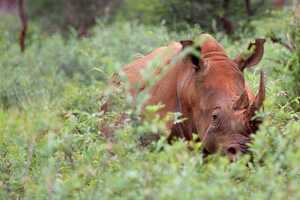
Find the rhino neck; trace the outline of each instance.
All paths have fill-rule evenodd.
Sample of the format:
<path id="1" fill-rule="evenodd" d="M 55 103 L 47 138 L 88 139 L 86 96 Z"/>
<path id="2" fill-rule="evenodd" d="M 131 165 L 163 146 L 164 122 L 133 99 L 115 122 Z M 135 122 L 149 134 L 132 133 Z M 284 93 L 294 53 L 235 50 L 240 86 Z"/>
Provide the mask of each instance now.
<path id="1" fill-rule="evenodd" d="M 192 111 L 191 113 L 192 108 L 190 104 L 190 98 L 191 92 L 194 88 L 191 88 L 194 76 L 195 71 L 192 67 L 186 66 L 186 64 L 182 63 L 177 66 L 177 78 L 176 85 L 175 112 L 180 113 L 182 114 L 182 118 L 186 119 L 181 123 L 174 124 L 172 128 L 172 132 L 171 137 L 175 136 L 184 138 L 188 140 L 192 140 L 192 133 L 196 133 L 196 129 L 193 123 L 192 116 Z"/>
<path id="2" fill-rule="evenodd" d="M 186 91 L 188 90 L 194 70 L 192 67 L 188 67 L 183 61 L 179 61 L 179 62 L 170 67 L 170 68 L 159 81 L 157 81 L 150 91 L 150 97 L 147 101 L 145 105 L 153 105 L 161 103 L 165 106 L 159 110 L 158 113 L 163 119 L 169 112 L 181 112 L 183 116 L 182 117 L 188 119 L 183 123 L 181 125 L 184 133 L 181 132 L 178 127 L 174 126 L 173 120 L 167 123 L 168 128 L 171 130 L 170 138 L 175 137 L 183 137 L 188 140 L 192 139 L 192 133 L 196 131 L 194 131 L 194 127 L 191 123 L 191 116 L 189 116 L 190 108 L 188 99 Z"/>

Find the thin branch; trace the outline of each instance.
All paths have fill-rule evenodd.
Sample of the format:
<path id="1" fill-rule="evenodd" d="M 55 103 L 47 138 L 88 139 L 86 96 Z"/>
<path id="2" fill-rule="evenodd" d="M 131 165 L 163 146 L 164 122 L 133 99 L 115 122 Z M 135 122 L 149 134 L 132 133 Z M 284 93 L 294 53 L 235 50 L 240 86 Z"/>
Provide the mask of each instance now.
<path id="1" fill-rule="evenodd" d="M 291 45 L 282 41 L 282 39 L 274 36 L 271 36 L 270 38 L 273 43 L 277 43 L 284 47 L 291 52 L 294 52 L 295 50 Z"/>

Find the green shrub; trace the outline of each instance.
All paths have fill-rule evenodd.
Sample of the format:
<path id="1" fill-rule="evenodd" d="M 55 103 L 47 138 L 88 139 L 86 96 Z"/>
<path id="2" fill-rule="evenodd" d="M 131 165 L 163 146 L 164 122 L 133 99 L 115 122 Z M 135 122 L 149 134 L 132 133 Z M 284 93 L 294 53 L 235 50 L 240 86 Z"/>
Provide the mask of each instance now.
<path id="1" fill-rule="evenodd" d="M 291 58 L 285 48 L 267 40 L 264 59 L 259 66 L 246 72 L 246 78 L 251 88 L 258 89 L 259 70 L 264 69 L 267 75 L 267 97 L 262 111 L 258 113 L 264 120 L 251 145 L 252 156 L 246 155 L 233 164 L 224 157 L 216 155 L 203 159 L 199 149 L 202 144 L 189 142 L 196 149 L 188 150 L 186 141 L 179 140 L 170 146 L 163 138 L 145 148 L 139 144 L 139 137 L 152 132 L 165 132 L 163 121 L 152 117 L 143 121 L 138 118 L 137 111 L 129 102 L 125 91 L 121 88 L 113 90 L 107 82 L 113 72 L 117 71 L 124 64 L 133 59 L 136 53 L 144 54 L 159 46 L 174 40 L 191 38 L 202 30 L 192 27 L 188 32 L 170 32 L 163 26 L 146 26 L 130 23 L 105 25 L 99 21 L 92 37 L 79 40 L 73 35 L 66 39 L 58 35 L 35 35 L 38 27 L 32 31 L 25 54 L 21 54 L 14 40 L 1 40 L 0 49 L 5 49 L 0 57 L 0 199 L 7 199 L 286 199 L 300 199 L 300 171 L 299 167 L 300 153 L 300 117 L 294 105 L 299 105 L 299 97 L 295 96 L 293 85 L 288 85 L 295 75 L 288 68 L 285 61 Z M 234 41 L 217 33 L 216 35 L 232 57 L 246 47 L 250 39 L 266 34 L 270 29 L 265 26 L 265 21 L 255 21 L 255 34 L 249 38 L 241 34 L 242 41 Z M 106 113 L 98 108 L 104 104 L 103 98 L 106 94 L 112 99 L 112 108 Z M 153 115 L 156 107 L 149 108 L 149 115 Z M 109 138 L 103 135 L 106 125 Z M 274 23 L 271 28 L 278 25 Z"/>
<path id="2" fill-rule="evenodd" d="M 204 30 L 211 32 L 225 31 L 225 32 L 229 31 L 229 34 L 237 33 L 236 37 L 242 30 L 244 35 L 250 35 L 254 33 L 255 27 L 250 24 L 251 20 L 266 16 L 268 8 L 270 8 L 271 1 L 250 1 L 250 10 L 247 12 L 245 1 L 235 0 L 224 1 L 214 0 L 209 1 L 203 0 L 187 0 L 183 1 L 179 0 L 154 0 L 150 1 L 144 0 L 124 0 L 124 1 L 117 13 L 115 20 L 120 21 L 125 20 L 136 21 L 144 24 L 153 25 L 165 24 L 169 28 L 177 30 L 186 30 L 195 25 L 199 26 Z M 225 17 L 226 23 L 222 22 Z"/>

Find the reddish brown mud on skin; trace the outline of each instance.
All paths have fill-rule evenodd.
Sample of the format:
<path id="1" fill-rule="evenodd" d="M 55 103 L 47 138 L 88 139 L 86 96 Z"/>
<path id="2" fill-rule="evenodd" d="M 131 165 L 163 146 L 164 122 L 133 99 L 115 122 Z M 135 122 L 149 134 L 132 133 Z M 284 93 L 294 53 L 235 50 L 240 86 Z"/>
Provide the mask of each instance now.
<path id="1" fill-rule="evenodd" d="M 165 105 L 158 113 L 162 118 L 170 112 L 181 112 L 183 116 L 186 120 L 179 125 L 174 125 L 172 121 L 167 124 L 170 130 L 169 138 L 182 137 L 188 140 L 192 140 L 192 133 L 197 133 L 199 139 L 203 142 L 204 148 L 207 153 L 214 153 L 219 151 L 225 154 L 233 161 L 240 153 L 248 152 L 247 145 L 250 141 L 250 135 L 255 132 L 259 123 L 253 119 L 255 111 L 259 110 L 262 105 L 265 95 L 264 77 L 262 73 L 258 94 L 254 95 L 248 86 L 244 78 L 243 72 L 245 68 L 251 67 L 259 63 L 262 58 L 264 41 L 263 39 L 257 39 L 249 45 L 247 54 L 242 53 L 234 59 L 229 58 L 221 44 L 217 42 L 215 38 L 208 34 L 201 34 L 194 40 L 188 40 L 177 42 L 173 42 L 167 46 L 158 48 L 147 55 L 132 62 L 124 67 L 122 71 L 128 79 L 130 87 L 129 91 L 134 98 L 142 91 L 149 88 L 149 97 L 144 104 L 144 106 L 161 103 Z M 153 76 L 161 75 L 160 79 L 147 88 L 147 80 L 144 80 L 141 72 L 148 67 L 149 63 L 158 58 L 162 59 L 153 72 Z M 194 48 L 198 55 L 188 53 L 183 56 L 182 52 L 185 52 L 186 48 Z M 161 72 L 165 67 L 166 69 L 162 75 Z M 139 87 L 135 87 L 138 83 Z"/>

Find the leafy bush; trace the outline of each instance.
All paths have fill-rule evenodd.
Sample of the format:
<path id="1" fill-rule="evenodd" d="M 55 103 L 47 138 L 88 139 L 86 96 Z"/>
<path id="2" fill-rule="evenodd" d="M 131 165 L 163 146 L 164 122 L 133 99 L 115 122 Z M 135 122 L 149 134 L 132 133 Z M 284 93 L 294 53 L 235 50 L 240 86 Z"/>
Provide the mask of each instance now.
<path id="1" fill-rule="evenodd" d="M 145 148 L 139 144 L 139 136 L 158 130 L 165 131 L 162 121 L 154 117 L 142 122 L 138 118 L 136 111 L 127 101 L 126 93 L 122 90 L 110 91 L 110 85 L 106 85 L 112 73 L 134 58 L 136 53 L 143 54 L 172 40 L 191 38 L 202 30 L 190 28 L 188 32 L 170 32 L 163 26 L 145 26 L 132 23 L 105 25 L 100 22 L 94 30 L 94 37 L 78 40 L 73 34 L 66 40 L 59 35 L 36 35 L 33 30 L 25 55 L 20 53 L 17 45 L 11 40 L 1 40 L 0 49 L 5 49 L 0 57 L 0 199 L 221 199 L 300 199 L 300 171 L 299 167 L 300 153 L 300 117 L 294 105 L 299 105 L 299 98 L 293 92 L 292 86 L 287 87 L 292 75 L 285 62 L 277 62 L 290 58 L 286 48 L 267 41 L 263 62 L 257 68 L 246 72 L 246 78 L 252 88 L 257 88 L 260 68 L 267 72 L 267 97 L 264 110 L 259 113 L 265 119 L 251 145 L 252 156 L 246 155 L 233 164 L 219 154 L 203 159 L 199 149 L 201 144 L 192 142 L 188 145 L 195 146 L 194 150 L 188 150 L 186 142 L 181 140 L 169 145 L 162 139 Z M 242 41 L 233 41 L 217 33 L 217 35 L 232 57 L 245 48 L 251 38 L 241 36 Z M 108 94 L 113 98 L 112 109 L 105 113 L 99 109 L 103 105 L 102 96 Z M 265 27 L 265 21 L 255 21 L 256 30 L 255 35 L 262 36 L 270 30 Z M 104 136 L 103 125 L 108 125 L 109 137 Z M 148 109 L 150 115 L 154 115 L 155 107 Z M 1 34 L 9 34 L 1 29 Z M 277 25 L 278 18 L 273 25 Z"/>
<path id="2" fill-rule="evenodd" d="M 298 12 L 299 12 L 299 8 L 295 7 L 294 13 L 288 11 L 283 13 L 279 13 L 280 16 L 287 16 L 278 26 L 270 28 L 270 32 L 266 35 L 271 39 L 271 41 L 278 45 L 280 45 L 285 48 L 286 51 L 282 51 L 282 55 L 276 61 L 282 63 L 283 67 L 280 69 L 276 69 L 276 71 L 288 74 L 288 78 L 286 79 L 284 87 L 289 91 L 289 95 L 295 96 L 299 96 L 300 92 L 299 88 L 300 86 L 300 81 L 299 77 L 300 71 L 300 37 L 299 33 L 300 29 L 300 20 Z M 299 110 L 299 106 L 293 102 L 294 107 Z"/>
<path id="3" fill-rule="evenodd" d="M 27 6 L 29 15 L 32 20 L 40 23 L 43 29 L 47 32 L 64 31 L 68 31 L 71 27 L 78 31 L 79 35 L 83 35 L 87 34 L 87 30 L 91 27 L 95 25 L 97 17 L 102 17 L 111 18 L 119 7 L 122 0 L 74 0 L 66 0 L 62 1 L 58 0 L 27 0 Z"/>
<path id="4" fill-rule="evenodd" d="M 270 5 L 271 1 L 250 1 L 249 7 L 246 6 L 246 1 L 234 0 L 227 0 L 223 1 L 215 0 L 208 1 L 204 0 L 187 0 L 183 1 L 179 0 L 154 0 L 150 1 L 144 0 L 125 0 L 117 13 L 116 20 L 126 20 L 137 21 L 146 24 L 165 24 L 169 27 L 176 30 L 186 29 L 191 26 L 198 25 L 204 30 L 211 32 L 216 32 L 224 30 L 229 34 L 233 34 L 243 30 L 244 34 L 252 32 L 255 27 L 249 25 L 250 21 L 266 15 L 266 10 L 271 7 Z M 254 13 L 256 17 L 253 17 Z"/>

